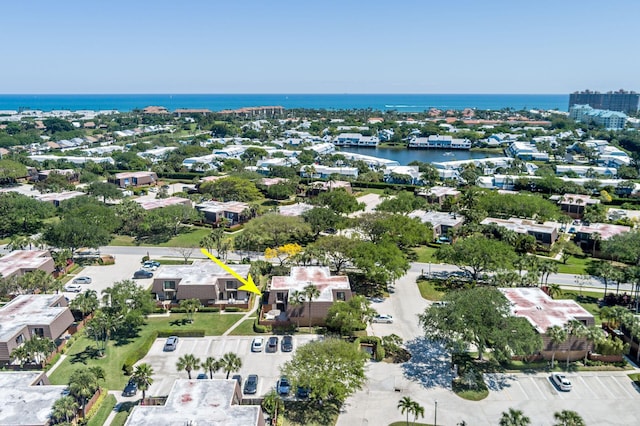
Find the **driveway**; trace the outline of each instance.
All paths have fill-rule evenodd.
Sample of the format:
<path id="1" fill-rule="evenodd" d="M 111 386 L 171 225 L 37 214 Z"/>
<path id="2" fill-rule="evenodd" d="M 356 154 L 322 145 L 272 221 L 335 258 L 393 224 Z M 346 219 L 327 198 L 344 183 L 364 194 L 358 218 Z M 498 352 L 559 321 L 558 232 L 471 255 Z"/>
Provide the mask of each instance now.
<path id="1" fill-rule="evenodd" d="M 157 339 L 147 354 L 140 362 L 149 363 L 154 371 L 154 382 L 149 391 L 149 395 L 160 396 L 168 394 L 176 378 L 187 378 L 187 373 L 183 371 L 178 372 L 176 366 L 178 359 L 186 354 L 193 354 L 203 362 L 209 356 L 219 359 L 226 353 L 231 352 L 237 354 L 242 360 L 242 368 L 237 372 L 231 374 L 241 374 L 244 382 L 249 374 L 257 374 L 259 379 L 257 396 L 262 396 L 275 387 L 277 381 L 280 375 L 280 367 L 287 361 L 291 360 L 296 348 L 318 338 L 316 335 L 293 335 L 294 352 L 282 353 L 279 347 L 276 353 L 258 352 L 251 352 L 251 343 L 254 337 L 230 336 L 214 336 L 202 338 L 180 338 L 177 348 L 174 352 L 164 352 L 163 348 L 166 339 Z M 192 379 L 200 373 L 209 373 L 201 369 L 192 370 Z M 226 374 L 222 370 L 214 374 L 214 378 L 225 378 Z M 264 335 L 265 341 L 270 335 Z"/>

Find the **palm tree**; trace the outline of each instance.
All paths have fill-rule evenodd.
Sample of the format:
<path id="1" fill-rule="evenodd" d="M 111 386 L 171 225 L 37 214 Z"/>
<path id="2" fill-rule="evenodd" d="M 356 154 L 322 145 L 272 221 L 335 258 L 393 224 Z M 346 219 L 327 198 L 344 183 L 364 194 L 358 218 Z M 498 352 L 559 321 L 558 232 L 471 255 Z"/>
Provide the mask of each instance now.
<path id="1" fill-rule="evenodd" d="M 56 422 L 60 422 L 65 421 L 66 423 L 70 423 L 77 413 L 78 405 L 74 398 L 71 396 L 65 396 L 55 401 L 53 408 L 52 417 Z"/>
<path id="2" fill-rule="evenodd" d="M 595 346 L 605 338 L 603 331 L 600 327 L 596 326 L 591 326 L 586 329 L 584 336 L 587 342 L 592 342 Z M 585 352 L 584 365 L 586 365 L 588 355 L 589 351 L 585 348 Z"/>
<path id="3" fill-rule="evenodd" d="M 311 331 L 312 322 L 311 311 L 311 304 L 314 298 L 316 298 L 320 295 L 320 291 L 318 289 L 314 284 L 311 283 L 304 287 L 303 292 L 305 298 L 308 302 L 309 324 L 310 333 Z"/>
<path id="4" fill-rule="evenodd" d="M 142 392 L 142 398 L 144 402 L 146 390 L 148 390 L 150 386 L 154 381 L 152 377 L 154 373 L 153 368 L 148 363 L 142 363 L 137 365 L 135 370 L 132 376 L 134 382 Z"/>
<path id="5" fill-rule="evenodd" d="M 99 306 L 99 302 L 96 290 L 86 290 L 86 291 L 77 295 L 71 302 L 71 308 L 75 310 L 80 311 L 83 319 L 90 313 L 94 312 Z"/>
<path id="6" fill-rule="evenodd" d="M 44 369 L 47 358 L 51 353 L 57 349 L 57 346 L 53 340 L 45 337 L 41 338 L 41 337 L 34 336 L 29 340 L 25 342 L 25 348 L 29 355 L 31 359 L 40 364 Z"/>
<path id="7" fill-rule="evenodd" d="M 554 413 L 554 417 L 556 421 L 555 426 L 583 426 L 586 424 L 582 418 L 577 412 L 569 410 L 562 410 L 564 411 Z"/>
<path id="8" fill-rule="evenodd" d="M 185 354 L 184 356 L 180 357 L 176 364 L 177 370 L 180 371 L 184 370 L 188 373 L 188 378 L 191 379 L 191 371 L 199 367 L 200 365 L 200 359 L 195 357 L 193 354 Z"/>
<path id="9" fill-rule="evenodd" d="M 567 333 L 567 337 L 574 336 L 578 338 L 585 337 L 588 333 L 587 328 L 583 323 L 577 320 L 571 320 L 565 325 L 565 329 Z M 566 363 L 568 370 L 569 362 L 569 356 L 567 356 Z"/>
<path id="10" fill-rule="evenodd" d="M 517 410 L 510 407 L 508 412 L 503 412 L 499 424 L 501 426 L 528 426 L 531 422 L 529 417 L 525 416 L 521 410 Z"/>
<path id="11" fill-rule="evenodd" d="M 93 372 L 90 371 L 88 368 L 75 370 L 70 379 L 69 387 L 71 395 L 73 395 L 80 404 L 83 411 L 83 418 L 86 414 L 86 403 L 95 393 L 99 387 L 98 380 Z"/>
<path id="12" fill-rule="evenodd" d="M 397 405 L 397 408 L 401 410 L 401 414 L 405 414 L 406 411 L 406 414 L 407 418 L 406 422 L 407 426 L 409 425 L 409 414 L 415 414 L 415 406 L 416 402 L 411 399 L 410 397 L 406 396 L 399 400 L 399 401 Z"/>
<path id="13" fill-rule="evenodd" d="M 231 372 L 238 371 L 242 366 L 242 361 L 240 357 L 234 353 L 231 352 L 224 354 L 220 361 L 220 365 L 222 369 L 226 372 L 226 378 L 228 379 Z"/>
<path id="14" fill-rule="evenodd" d="M 553 300 L 557 296 L 561 295 L 562 294 L 562 290 L 560 286 L 561 285 L 555 284 L 550 284 L 547 289 L 549 295 Z"/>
<path id="15" fill-rule="evenodd" d="M 423 418 L 424 418 L 424 407 L 419 404 L 418 402 L 414 402 L 413 410 L 414 418 L 414 423 L 416 423 L 419 416 Z"/>
<path id="16" fill-rule="evenodd" d="M 562 328 L 558 326 L 553 326 L 548 328 L 546 333 L 550 340 L 553 350 L 551 364 L 551 368 L 554 368 L 555 357 L 557 346 L 567 340 L 567 332 Z"/>
<path id="17" fill-rule="evenodd" d="M 552 261 L 543 261 L 540 263 L 541 281 L 541 286 L 544 281 L 544 286 L 548 286 L 548 281 L 550 274 L 554 273 L 554 274 L 558 272 L 558 266 L 556 262 Z"/>
<path id="18" fill-rule="evenodd" d="M 271 390 L 270 392 L 265 395 L 262 404 L 262 406 L 265 410 L 272 418 L 277 420 L 278 416 L 278 412 L 284 409 L 284 402 L 279 394 L 275 390 Z"/>
<path id="19" fill-rule="evenodd" d="M 187 320 L 191 323 L 193 323 L 194 314 L 198 309 L 201 305 L 200 300 L 195 298 L 193 299 L 186 299 L 180 300 L 179 304 L 181 308 L 185 309 L 187 316 Z"/>
<path id="20" fill-rule="evenodd" d="M 16 362 L 17 361 L 19 363 L 20 367 L 23 367 L 26 361 L 30 360 L 29 359 L 30 354 L 25 345 L 22 345 L 15 348 L 11 351 L 10 356 L 12 362 Z"/>
<path id="21" fill-rule="evenodd" d="M 291 307 L 299 307 L 303 306 L 305 297 L 303 293 L 299 291 L 296 290 L 291 293 L 288 302 Z M 299 328 L 300 326 L 299 321 L 300 317 L 300 313 L 299 310 L 296 314 L 296 319 L 297 327 Z"/>
<path id="22" fill-rule="evenodd" d="M 207 357 L 203 363 L 202 363 L 201 367 L 209 371 L 210 380 L 211 379 L 213 379 L 213 374 L 218 371 L 221 367 L 221 363 L 213 357 Z"/>

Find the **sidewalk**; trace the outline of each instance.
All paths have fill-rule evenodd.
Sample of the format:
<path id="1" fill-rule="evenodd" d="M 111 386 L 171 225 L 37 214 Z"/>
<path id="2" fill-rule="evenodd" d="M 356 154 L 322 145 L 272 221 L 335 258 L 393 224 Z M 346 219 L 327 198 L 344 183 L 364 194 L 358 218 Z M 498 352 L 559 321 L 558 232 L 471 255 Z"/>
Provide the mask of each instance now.
<path id="1" fill-rule="evenodd" d="M 246 313 L 242 318 L 230 327 L 227 331 L 222 334 L 222 336 L 226 336 L 228 335 L 243 322 L 248 319 L 252 318 L 254 313 L 258 310 L 260 305 L 261 297 L 256 295 L 254 298 L 254 304 L 253 308 Z"/>
<path id="2" fill-rule="evenodd" d="M 59 358 L 57 362 L 46 372 L 47 377 L 49 377 L 52 372 L 66 359 L 67 355 L 62 354 Z"/>

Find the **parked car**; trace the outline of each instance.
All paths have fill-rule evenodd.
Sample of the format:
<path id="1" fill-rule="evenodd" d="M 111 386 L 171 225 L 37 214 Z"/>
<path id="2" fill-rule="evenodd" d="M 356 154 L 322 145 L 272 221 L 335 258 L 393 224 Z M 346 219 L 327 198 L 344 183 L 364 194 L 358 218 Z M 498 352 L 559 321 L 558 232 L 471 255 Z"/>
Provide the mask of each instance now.
<path id="1" fill-rule="evenodd" d="M 244 394 L 254 394 L 257 392 L 258 380 L 258 376 L 254 374 L 252 374 L 248 376 L 244 386 L 244 391 L 243 389 Z"/>
<path id="2" fill-rule="evenodd" d="M 239 386 L 241 387 L 242 385 L 242 376 L 238 374 L 232 376 L 232 380 L 236 380 Z"/>
<path id="3" fill-rule="evenodd" d="M 149 271 L 145 270 L 139 270 L 135 272 L 134 271 L 133 278 L 136 279 L 142 279 L 151 278 L 153 277 L 153 273 Z"/>
<path id="4" fill-rule="evenodd" d="M 562 391 L 569 391 L 572 389 L 572 385 L 570 381 L 568 380 L 564 374 L 560 373 L 552 373 L 551 378 L 552 382 Z"/>
<path id="5" fill-rule="evenodd" d="M 274 336 L 270 336 L 267 342 L 267 345 L 266 352 L 273 353 L 277 352 L 278 344 L 278 337 Z"/>
<path id="6" fill-rule="evenodd" d="M 310 393 L 310 389 L 307 387 L 302 386 L 298 386 L 297 388 L 296 397 L 299 399 L 306 399 L 308 398 Z"/>
<path id="7" fill-rule="evenodd" d="M 160 266 L 160 263 L 156 261 L 145 261 L 142 267 L 142 268 L 147 270 L 154 271 Z"/>
<path id="8" fill-rule="evenodd" d="M 278 381 L 276 387 L 277 393 L 284 396 L 288 395 L 290 391 L 291 386 L 289 380 L 285 377 L 281 377 Z"/>
<path id="9" fill-rule="evenodd" d="M 393 319 L 391 315 L 381 314 L 379 315 L 374 316 L 372 322 L 377 323 L 389 323 L 387 324 L 393 323 Z"/>
<path id="10" fill-rule="evenodd" d="M 166 351 L 175 351 L 175 348 L 176 350 L 179 339 L 177 336 L 171 336 L 169 337 L 168 337 L 165 343 L 163 350 Z"/>
<path id="11" fill-rule="evenodd" d="M 369 299 L 371 302 L 377 303 L 381 303 L 384 302 L 384 299 L 380 297 L 373 297 Z"/>
<path id="12" fill-rule="evenodd" d="M 130 379 L 126 385 L 123 391 L 122 395 L 127 397 L 134 396 L 137 394 L 138 387 L 137 386 L 136 382 L 132 379 Z"/>
<path id="13" fill-rule="evenodd" d="M 293 349 L 293 340 L 292 336 L 288 335 L 284 335 L 282 339 L 281 344 L 281 351 L 284 352 L 291 352 Z"/>
<path id="14" fill-rule="evenodd" d="M 71 282 L 74 284 L 90 284 L 92 283 L 92 279 L 90 277 L 84 276 L 79 276 L 81 277 L 77 277 Z"/>
<path id="15" fill-rule="evenodd" d="M 262 337 L 255 337 L 252 342 L 252 344 L 251 348 L 252 352 L 262 352 L 264 348 L 264 338 Z"/>
<path id="16" fill-rule="evenodd" d="M 197 379 L 200 380 L 208 379 L 210 377 L 205 373 L 201 373 L 197 375 Z"/>
<path id="17" fill-rule="evenodd" d="M 83 288 L 82 285 L 78 284 L 74 284 L 72 283 L 70 284 L 66 284 L 64 288 L 66 290 L 64 291 L 73 292 L 81 292 Z"/>

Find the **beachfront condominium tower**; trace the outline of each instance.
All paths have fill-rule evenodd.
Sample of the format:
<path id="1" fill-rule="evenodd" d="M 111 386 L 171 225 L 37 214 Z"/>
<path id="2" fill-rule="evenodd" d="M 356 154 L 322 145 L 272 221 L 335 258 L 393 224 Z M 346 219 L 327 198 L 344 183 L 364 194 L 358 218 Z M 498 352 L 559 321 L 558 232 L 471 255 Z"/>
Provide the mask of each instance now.
<path id="1" fill-rule="evenodd" d="M 581 92 L 575 92 L 570 94 L 569 109 L 574 105 L 588 105 L 595 109 L 617 111 L 635 115 L 638 111 L 640 106 L 640 94 L 633 91 L 627 91 L 621 90 L 613 92 L 602 93 L 595 91 L 586 90 Z"/>

